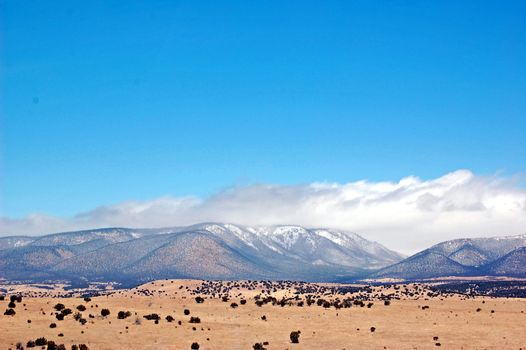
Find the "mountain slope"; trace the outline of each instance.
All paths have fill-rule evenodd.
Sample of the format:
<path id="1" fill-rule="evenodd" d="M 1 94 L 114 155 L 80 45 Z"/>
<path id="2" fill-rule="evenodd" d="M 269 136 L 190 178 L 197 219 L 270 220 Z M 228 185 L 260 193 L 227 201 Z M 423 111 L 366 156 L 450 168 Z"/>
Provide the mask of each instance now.
<path id="1" fill-rule="evenodd" d="M 409 258 L 397 264 L 385 268 L 374 274 L 375 278 L 417 279 L 429 278 L 445 276 L 455 276 L 464 275 L 472 271 L 472 268 L 462 265 L 455 261 L 441 254 L 430 251 L 426 251 Z"/>
<path id="2" fill-rule="evenodd" d="M 476 276 L 491 275 L 526 276 L 525 270 L 526 268 L 524 258 L 526 243 L 526 235 L 486 238 L 460 239 L 442 242 L 395 264 L 384 268 L 370 275 L 371 278 L 386 278 L 419 279 L 453 276 Z"/>
<path id="3" fill-rule="evenodd" d="M 471 244 L 466 244 L 453 253 L 448 255 L 450 259 L 460 264 L 467 266 L 480 266 L 484 264 L 490 260 L 489 254 L 476 247 Z"/>
<path id="4" fill-rule="evenodd" d="M 167 243 L 126 268 L 122 272 L 144 278 L 145 276 L 149 279 L 167 278 L 173 276 L 188 278 L 210 279 L 255 278 L 267 278 L 272 276 L 271 272 L 267 272 L 255 263 L 229 247 L 216 237 L 206 233 L 182 233 L 176 235 Z"/>
<path id="5" fill-rule="evenodd" d="M 16 279 L 31 279 L 32 276 L 49 276 L 51 268 L 58 263 L 74 256 L 74 252 L 67 247 L 63 246 L 43 247 L 24 246 L 11 249 L 7 249 L 0 251 L 0 277 Z"/>
<path id="6" fill-rule="evenodd" d="M 66 275 L 72 274 L 89 279 L 94 278 L 106 277 L 113 278 L 121 274 L 123 269 L 131 265 L 167 242 L 169 237 L 165 235 L 157 235 L 108 245 L 92 251 L 76 255 L 68 259 L 63 260 L 51 268 L 52 271 Z"/>
<path id="7" fill-rule="evenodd" d="M 526 247 L 521 247 L 492 262 L 484 267 L 484 271 L 488 274 L 493 275 L 516 276 L 517 277 L 526 277 Z"/>

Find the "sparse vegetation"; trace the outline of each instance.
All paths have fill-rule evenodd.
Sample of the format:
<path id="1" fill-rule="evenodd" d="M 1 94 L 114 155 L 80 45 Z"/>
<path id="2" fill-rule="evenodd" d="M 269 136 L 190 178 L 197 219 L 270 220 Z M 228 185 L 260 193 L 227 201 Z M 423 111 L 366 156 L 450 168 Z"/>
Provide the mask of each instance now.
<path id="1" fill-rule="evenodd" d="M 131 316 L 131 312 L 129 311 L 119 311 L 117 317 L 119 319 L 125 319 Z"/>
<path id="2" fill-rule="evenodd" d="M 44 337 L 40 337 L 35 340 L 35 345 L 38 346 L 42 346 L 47 345 L 48 342 L 46 338 Z"/>
<path id="3" fill-rule="evenodd" d="M 4 315 L 13 316 L 17 313 L 16 312 L 14 309 L 10 308 L 11 309 L 7 309 L 4 313 Z"/>
<path id="4" fill-rule="evenodd" d="M 158 314 L 154 313 L 151 314 L 142 316 L 146 319 L 149 320 L 153 320 L 157 321 L 161 318 L 160 317 Z"/>
<path id="5" fill-rule="evenodd" d="M 55 342 L 50 340 L 49 342 L 48 340 L 47 346 L 47 350 L 57 350 L 57 346 Z"/>
<path id="6" fill-rule="evenodd" d="M 299 331 L 294 331 L 290 333 L 290 339 L 291 343 L 299 343 L 299 339 L 301 332 L 301 331 L 297 330 Z"/>
<path id="7" fill-rule="evenodd" d="M 101 309 L 101 316 L 105 317 L 109 315 L 110 315 L 110 310 L 105 308 Z"/>
<path id="8" fill-rule="evenodd" d="M 201 321 L 199 317 L 190 317 L 189 323 L 200 323 Z"/>

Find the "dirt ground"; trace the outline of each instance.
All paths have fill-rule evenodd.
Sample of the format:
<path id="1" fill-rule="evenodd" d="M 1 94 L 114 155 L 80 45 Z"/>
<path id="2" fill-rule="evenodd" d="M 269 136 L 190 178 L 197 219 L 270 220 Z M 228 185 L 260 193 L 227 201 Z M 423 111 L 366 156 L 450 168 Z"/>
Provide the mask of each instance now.
<path id="1" fill-rule="evenodd" d="M 392 289 L 377 287 L 365 303 L 373 302 L 370 307 L 353 306 L 349 308 L 322 307 L 317 304 L 298 306 L 296 300 L 290 305 L 280 306 L 269 303 L 257 307 L 254 297 L 263 293 L 260 287 L 251 290 L 242 287 L 229 290 L 227 302 L 221 300 L 222 291 L 212 298 L 209 290 L 203 293 L 192 293 L 202 282 L 177 280 L 173 281 L 157 281 L 137 288 L 91 298 L 88 302 L 81 298 L 39 297 L 23 297 L 21 302 L 16 303 L 15 316 L 3 315 L 8 306 L 10 294 L 23 292 L 23 286 L 7 293 L 5 300 L 0 301 L 0 349 L 15 349 L 19 341 L 25 349 L 28 341 L 41 337 L 64 345 L 69 350 L 72 344 L 85 344 L 91 349 L 191 349 L 192 343 L 199 343 L 199 349 L 253 349 L 255 344 L 267 342 L 266 349 L 438 349 L 526 349 L 526 300 L 487 297 L 465 298 L 461 296 L 427 296 L 425 291 L 416 295 L 390 299 L 389 306 L 378 298 L 378 293 L 393 293 Z M 295 288 L 278 288 L 267 293 L 279 299 L 294 297 Z M 60 321 L 56 319 L 54 305 L 61 303 L 74 312 Z M 87 310 L 79 312 L 87 322 L 83 325 L 74 318 L 78 305 L 84 305 Z M 323 298 L 327 300 L 342 299 L 351 296 L 324 293 Z M 298 345 L 290 342 L 290 332 L 301 331 Z M 160 317 L 158 324 L 142 316 L 157 313 Z M 124 319 L 118 319 L 118 311 L 130 311 L 131 316 Z M 199 317 L 201 323 L 189 323 L 190 317 Z M 110 315 L 103 317 L 100 312 L 104 308 L 110 310 Z M 194 298 L 200 294 L 205 301 L 198 304 Z M 174 318 L 173 323 L 164 319 L 169 315 Z M 184 309 L 188 309 L 191 313 L 185 316 Z M 239 305 L 234 308 L 230 305 L 234 302 Z M 57 328 L 49 328 L 53 322 Z"/>

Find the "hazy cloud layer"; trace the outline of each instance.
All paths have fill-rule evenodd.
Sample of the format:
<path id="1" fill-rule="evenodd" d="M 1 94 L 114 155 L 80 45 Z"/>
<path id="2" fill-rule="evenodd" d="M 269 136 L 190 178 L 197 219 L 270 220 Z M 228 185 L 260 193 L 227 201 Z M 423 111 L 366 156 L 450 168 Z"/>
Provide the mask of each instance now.
<path id="1" fill-rule="evenodd" d="M 22 219 L 0 218 L 0 235 L 10 235 L 19 234 L 30 235 L 79 229 L 114 226 L 129 227 L 160 227 L 186 225 L 206 221 L 217 221 L 251 225 L 296 224 L 312 227 L 328 227 L 354 231 L 369 239 L 378 241 L 393 249 L 408 253 L 424 248 L 433 243 L 453 238 L 519 234 L 526 233 L 526 189 L 519 187 L 511 178 L 477 176 L 466 170 L 459 170 L 429 181 L 423 181 L 416 177 L 406 177 L 397 182 L 377 182 L 361 181 L 343 184 L 331 183 L 314 183 L 307 185 L 290 186 L 262 184 L 231 188 L 206 199 L 194 197 L 165 197 L 147 201 L 128 201 L 113 205 L 99 207 L 71 218 L 62 218 L 39 214 L 34 214 Z"/>

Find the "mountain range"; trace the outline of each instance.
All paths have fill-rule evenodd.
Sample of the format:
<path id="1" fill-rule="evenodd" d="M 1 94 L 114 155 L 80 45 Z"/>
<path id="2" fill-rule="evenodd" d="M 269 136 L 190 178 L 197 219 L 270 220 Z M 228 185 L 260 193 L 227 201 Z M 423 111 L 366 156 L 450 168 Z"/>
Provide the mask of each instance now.
<path id="1" fill-rule="evenodd" d="M 162 278 L 229 279 L 288 279 L 314 281 L 351 281 L 361 279 L 392 279 L 415 280 L 453 276 L 499 276 L 526 277 L 526 235 L 489 238 L 457 239 L 440 243 L 407 258 L 375 242 L 370 241 L 354 233 L 328 229 L 312 229 L 291 225 L 253 227 L 222 223 L 203 223 L 192 226 L 156 229 L 109 228 L 51 234 L 37 237 L 23 236 L 0 237 L 0 279 L 34 282 L 65 280 L 70 281 L 115 281 L 132 284 Z"/>
<path id="2" fill-rule="evenodd" d="M 160 229 L 143 229 L 111 228 L 52 234 L 38 237 L 16 236 L 0 238 L 0 278 L 11 280 L 40 281 L 64 279 L 132 281 L 141 281 L 164 278 L 236 279 L 300 279 L 318 281 L 344 279 L 366 274 L 371 271 L 400 261 L 403 256 L 375 242 L 369 241 L 354 233 L 325 229 L 309 229 L 299 226 L 286 226 L 252 227 L 219 223 L 205 223 L 192 226 Z"/>

